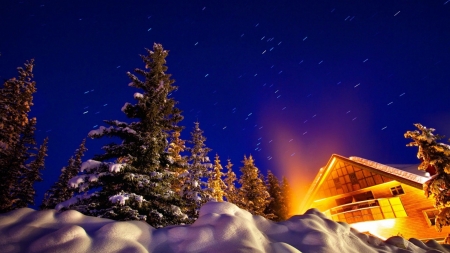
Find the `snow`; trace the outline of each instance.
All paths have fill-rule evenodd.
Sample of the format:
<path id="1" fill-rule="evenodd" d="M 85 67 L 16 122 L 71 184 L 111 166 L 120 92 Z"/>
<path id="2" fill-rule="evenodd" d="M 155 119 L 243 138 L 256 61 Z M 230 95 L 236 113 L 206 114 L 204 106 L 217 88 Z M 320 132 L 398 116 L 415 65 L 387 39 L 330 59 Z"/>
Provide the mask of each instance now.
<path id="1" fill-rule="evenodd" d="M 310 209 L 303 215 L 292 216 L 288 221 L 275 223 L 258 216 L 254 216 L 232 204 L 225 202 L 210 202 L 201 207 L 199 219 L 192 225 L 169 226 L 164 228 L 156 229 L 141 221 L 123 221 L 119 222 L 107 219 L 87 216 L 72 210 L 61 212 L 54 210 L 37 211 L 27 208 L 18 209 L 0 216 L 0 247 L 3 253 L 24 252 L 167 252 L 266 252 L 288 253 L 311 252 L 362 252 L 366 253 L 385 252 L 450 252 L 450 245 L 440 245 L 435 241 L 430 241 L 425 244 L 415 239 L 406 240 L 401 237 L 392 237 L 385 241 L 358 232 L 350 227 L 345 223 L 337 223 L 328 219 L 321 213 L 315 209 Z"/>
<path id="2" fill-rule="evenodd" d="M 63 202 L 56 205 L 55 210 L 58 211 L 64 208 L 66 208 L 76 203 L 80 200 L 84 199 L 88 199 L 89 198 L 95 194 L 97 193 L 95 192 L 93 193 L 89 193 L 91 194 L 86 193 L 82 195 L 77 195 Z M 1 220 L 0 222 L 0 227 L 1 225 Z M 1 227 L 0 229 L 1 231 Z M 1 244 L 1 240 L 0 242 Z"/>
<path id="3" fill-rule="evenodd" d="M 121 171 L 124 166 L 126 166 L 126 164 L 110 164 L 109 167 L 109 171 L 115 173 L 117 173 Z"/>
<path id="4" fill-rule="evenodd" d="M 134 193 L 129 194 L 127 193 L 123 193 L 122 191 L 122 193 L 115 195 L 109 198 L 109 202 L 110 201 L 113 203 L 120 203 L 120 205 L 125 205 L 125 201 L 127 201 L 130 197 L 134 198 L 137 202 L 142 203 L 144 199 L 143 196 L 134 194 Z"/>
<path id="5" fill-rule="evenodd" d="M 351 160 L 365 165 L 381 171 L 407 179 L 418 183 L 422 184 L 429 180 L 429 178 L 422 176 L 418 175 L 395 168 L 382 164 L 365 159 L 357 157 L 350 157 L 349 159 Z"/>
<path id="6" fill-rule="evenodd" d="M 125 205 L 125 201 L 129 199 L 129 196 L 127 194 L 123 195 L 124 194 L 118 194 L 120 195 L 115 195 L 109 198 L 109 201 L 113 202 L 111 203 L 115 203 L 119 202 L 121 206 Z"/>
<path id="7" fill-rule="evenodd" d="M 136 134 L 136 131 L 128 127 L 123 128 L 122 130 L 131 134 Z"/>
<path id="8" fill-rule="evenodd" d="M 131 106 L 131 104 L 127 102 L 126 102 L 121 109 L 122 112 L 126 112 L 125 111 L 128 106 Z"/>
<path id="9" fill-rule="evenodd" d="M 142 99 L 144 97 L 143 94 L 142 94 L 138 92 L 137 92 L 135 93 L 134 94 L 134 98 L 137 99 Z"/>
<path id="10" fill-rule="evenodd" d="M 99 129 L 91 130 L 88 134 L 88 136 L 99 135 L 101 135 L 105 129 L 105 127 L 104 126 L 100 126 L 100 128 Z"/>
<path id="11" fill-rule="evenodd" d="M 102 163 L 102 162 L 90 159 L 85 162 L 83 162 L 81 166 L 80 171 L 81 172 L 87 171 L 88 172 L 99 167 Z"/>
<path id="12" fill-rule="evenodd" d="M 82 175 L 80 176 L 76 176 L 72 178 L 68 181 L 68 185 L 72 188 L 77 188 L 78 186 L 79 185 L 85 182 L 84 178 L 85 176 L 86 175 Z"/>

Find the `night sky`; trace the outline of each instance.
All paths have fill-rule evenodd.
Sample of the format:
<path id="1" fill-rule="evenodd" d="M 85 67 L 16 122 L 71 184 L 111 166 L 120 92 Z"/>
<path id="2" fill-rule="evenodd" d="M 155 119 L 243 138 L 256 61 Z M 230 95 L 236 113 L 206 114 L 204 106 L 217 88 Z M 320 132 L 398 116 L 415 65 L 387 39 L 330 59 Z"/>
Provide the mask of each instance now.
<path id="1" fill-rule="evenodd" d="M 42 182 L 37 184 L 36 204 L 40 204 L 43 194 L 57 179 L 62 168 L 89 131 L 103 125 L 102 120 L 127 120 L 120 110 L 126 101 L 134 103 L 133 94 L 139 90 L 129 87 L 126 72 L 145 67 L 138 54 L 146 54 L 145 48 L 151 49 L 154 42 L 160 43 L 170 52 L 167 61 L 168 70 L 180 90 L 172 94 L 184 116 L 182 137 L 188 140 L 195 121 L 199 121 L 207 139 L 206 145 L 213 150 L 209 155 L 219 154 L 223 167 L 229 157 L 238 173 L 244 155 L 252 155 L 258 168 L 264 173 L 271 169 L 277 176 L 287 176 L 300 198 L 320 168 L 325 165 L 333 153 L 345 156 L 357 156 L 386 164 L 406 164 L 419 163 L 416 157 L 417 148 L 407 148 L 403 134 L 408 130 L 414 130 L 413 122 L 437 129 L 437 133 L 450 136 L 450 0 L 396 1 L 365 0 L 361 1 L 297 1 L 277 0 L 241 1 L 237 4 L 232 1 L 47 1 L 3 0 L 0 4 L 0 76 L 2 80 L 17 76 L 16 69 L 28 59 L 35 58 L 34 74 L 37 85 L 31 116 L 37 117 L 36 139 L 40 145 L 45 137 L 49 136 L 49 150 Z M 99 147 L 112 140 L 88 140 L 85 161 L 102 152 Z"/>

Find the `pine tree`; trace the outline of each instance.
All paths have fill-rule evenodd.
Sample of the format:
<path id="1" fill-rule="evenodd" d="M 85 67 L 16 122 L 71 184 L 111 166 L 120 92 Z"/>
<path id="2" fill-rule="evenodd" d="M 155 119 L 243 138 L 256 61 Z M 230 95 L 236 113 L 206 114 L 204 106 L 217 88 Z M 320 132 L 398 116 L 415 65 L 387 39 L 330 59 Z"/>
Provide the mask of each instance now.
<path id="1" fill-rule="evenodd" d="M 237 204 L 241 208 L 246 210 L 255 215 L 259 215 L 264 216 L 264 211 L 267 206 L 269 202 L 270 196 L 264 183 L 264 179 L 261 179 L 261 174 L 258 168 L 254 165 L 254 161 L 251 154 L 248 159 L 244 155 L 244 165 L 241 169 L 242 174 L 239 180 L 241 187 L 239 191 L 239 200 Z"/>
<path id="2" fill-rule="evenodd" d="M 218 154 L 217 153 L 215 157 L 213 170 L 210 174 L 208 180 L 208 187 L 211 191 L 212 198 L 213 198 L 218 202 L 223 202 L 224 192 L 226 188 L 226 184 L 222 181 L 222 177 L 224 174 L 222 171 L 222 166 L 221 166 Z"/>
<path id="3" fill-rule="evenodd" d="M 34 198 L 35 192 L 32 184 L 38 181 L 42 181 L 40 170 L 44 169 L 44 162 L 46 154 L 48 139 L 44 140 L 43 144 L 38 149 L 34 137 L 36 122 L 36 118 L 29 118 L 28 114 L 31 110 L 33 95 L 36 91 L 36 83 L 32 80 L 33 76 L 32 72 L 34 65 L 34 60 L 30 60 L 25 63 L 25 68 L 18 67 L 19 77 L 6 80 L 3 86 L 0 90 L 0 191 L 0 213 L 7 212 L 18 208 L 25 207 L 30 204 L 34 204 Z"/>
<path id="4" fill-rule="evenodd" d="M 406 146 L 417 146 L 418 150 L 417 157 L 422 161 L 417 169 L 429 172 L 434 175 L 427 181 L 423 184 L 424 192 L 427 197 L 433 197 L 435 201 L 434 205 L 440 212 L 436 218 L 436 230 L 441 231 L 443 226 L 450 226 L 450 146 L 446 144 L 437 142 L 445 137 L 443 136 L 432 134 L 436 129 L 426 127 L 419 124 L 413 124 L 419 129 L 414 131 L 408 131 L 404 134 L 405 138 L 409 138 L 414 140 Z"/>
<path id="5" fill-rule="evenodd" d="M 189 170 L 184 176 L 184 184 L 182 189 L 183 197 L 186 201 L 186 211 L 191 221 L 195 221 L 198 218 L 200 207 L 205 203 L 212 200 L 211 192 L 207 187 L 207 182 L 205 181 L 208 177 L 209 173 L 208 169 L 212 167 L 208 156 L 206 155 L 212 150 L 205 145 L 206 137 L 203 136 L 203 132 L 199 127 L 199 123 L 195 121 L 195 126 L 191 133 L 191 140 L 188 142 L 193 145 L 189 149 L 190 155 L 188 160 L 189 164 Z"/>
<path id="6" fill-rule="evenodd" d="M 269 218 L 275 221 L 280 221 L 282 220 L 282 216 L 283 198 L 280 183 L 277 177 L 269 170 L 267 176 L 266 185 L 268 192 L 270 196 L 270 201 L 266 208 L 264 212 L 266 217 L 271 217 Z"/>
<path id="7" fill-rule="evenodd" d="M 51 209 L 55 208 L 57 204 L 68 200 L 73 197 L 76 189 L 69 187 L 69 180 L 77 175 L 80 168 L 82 164 L 82 158 L 87 150 L 85 146 L 86 139 L 83 140 L 79 147 L 76 151 L 74 155 L 68 160 L 68 165 L 62 168 L 58 181 L 53 184 L 49 190 L 45 193 L 43 201 L 39 209 Z"/>
<path id="8" fill-rule="evenodd" d="M 187 157 L 180 155 L 181 152 L 185 151 L 186 147 L 185 145 L 185 141 L 180 138 L 180 131 L 174 131 L 172 134 L 171 140 L 169 144 L 168 153 L 169 153 L 169 157 L 172 161 L 174 169 L 174 175 L 173 182 L 171 183 L 173 191 L 181 197 L 182 193 L 181 189 L 185 179 L 184 176 L 187 172 Z"/>
<path id="9" fill-rule="evenodd" d="M 127 73 L 131 80 L 130 86 L 144 91 L 133 94 L 137 104 L 126 103 L 121 109 L 132 122 L 128 123 L 115 120 L 105 120 L 109 127 L 102 127 L 89 133 L 90 137 L 95 138 L 112 137 L 121 139 L 121 143 L 112 143 L 103 147 L 104 153 L 95 157 L 83 163 L 77 176 L 69 180 L 69 184 L 78 190 L 78 194 L 72 198 L 56 206 L 56 210 L 74 209 L 88 215 L 109 218 L 117 220 L 143 220 L 155 227 L 161 227 L 173 224 L 180 224 L 187 221 L 187 217 L 181 210 L 182 203 L 180 197 L 172 191 L 172 186 L 174 171 L 173 161 L 168 152 L 169 145 L 168 139 L 172 132 L 182 130 L 177 125 L 182 119 L 181 111 L 175 106 L 177 102 L 168 95 L 178 88 L 172 85 L 174 82 L 166 72 L 167 68 L 165 59 L 169 53 L 161 45 L 155 43 L 152 51 L 147 49 L 147 55 L 140 55 L 146 68 L 151 70 L 134 69 L 136 73 L 145 79 L 141 80 L 133 74 Z"/>
<path id="10" fill-rule="evenodd" d="M 34 183 L 43 181 L 41 172 L 40 171 L 45 169 L 45 157 L 47 156 L 48 144 L 48 137 L 43 142 L 43 143 L 39 148 L 36 155 L 32 154 L 35 156 L 35 159 L 27 165 L 27 172 L 23 176 L 20 181 L 19 186 L 19 193 L 18 195 L 20 200 L 17 204 L 17 207 L 26 207 L 30 204 L 31 206 L 35 204 L 34 200 L 36 193 L 34 187 Z"/>
<path id="11" fill-rule="evenodd" d="M 235 181 L 237 180 L 236 174 L 233 172 L 232 168 L 233 164 L 231 162 L 229 158 L 227 161 L 227 166 L 226 164 L 227 171 L 226 176 L 224 180 L 225 182 L 226 188 L 224 191 L 227 202 L 237 204 L 238 196 L 238 190 L 235 185 Z"/>
<path id="12" fill-rule="evenodd" d="M 281 187 L 282 199 L 281 204 L 282 204 L 279 216 L 279 220 L 286 220 L 289 218 L 289 214 L 291 207 L 292 192 L 288 181 L 283 175 L 282 180 Z"/>

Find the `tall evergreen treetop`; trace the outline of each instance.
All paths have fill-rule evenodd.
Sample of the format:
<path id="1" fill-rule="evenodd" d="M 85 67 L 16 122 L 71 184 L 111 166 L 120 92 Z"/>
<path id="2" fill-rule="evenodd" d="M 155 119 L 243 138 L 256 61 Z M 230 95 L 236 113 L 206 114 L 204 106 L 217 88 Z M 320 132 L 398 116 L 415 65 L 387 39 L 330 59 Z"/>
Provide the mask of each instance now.
<path id="1" fill-rule="evenodd" d="M 283 175 L 281 184 L 282 202 L 281 201 L 282 205 L 280 212 L 280 217 L 279 215 L 280 220 L 285 220 L 289 218 L 289 214 L 291 210 L 291 206 L 292 194 L 291 188 L 288 181 L 286 177 L 285 178 Z"/>
<path id="2" fill-rule="evenodd" d="M 27 206 L 29 204 L 34 204 L 34 198 L 35 192 L 33 186 L 34 182 L 42 181 L 40 170 L 44 169 L 44 162 L 47 150 L 47 138 L 38 149 L 34 137 L 36 122 L 36 118 L 29 118 L 28 114 L 33 104 L 33 95 L 36 91 L 36 83 L 32 80 L 33 76 L 32 72 L 34 65 L 34 60 L 30 60 L 25 63 L 25 68 L 19 67 L 18 70 L 19 74 L 18 78 L 12 78 L 6 81 L 0 91 L 0 200 L 0 213 Z"/>
<path id="3" fill-rule="evenodd" d="M 222 171 L 222 166 L 221 166 L 218 154 L 216 154 L 214 162 L 214 166 L 209 176 L 208 183 L 208 187 L 211 191 L 212 198 L 219 202 L 223 202 L 224 191 L 226 188 L 226 186 L 221 177 L 225 174 Z"/>
<path id="4" fill-rule="evenodd" d="M 177 102 L 171 97 L 167 96 L 178 87 L 173 86 L 174 81 L 164 72 L 167 70 L 165 57 L 169 54 L 160 44 L 153 44 L 153 51 L 147 50 L 148 55 L 140 55 L 148 71 L 135 69 L 136 74 L 144 79 L 140 80 L 135 74 L 127 73 L 132 82 L 128 85 L 143 91 L 134 93 L 135 104 L 126 103 L 122 109 L 126 116 L 134 121 L 129 123 L 112 120 L 105 121 L 110 127 L 101 127 L 88 133 L 91 138 L 115 137 L 120 139 L 121 143 L 112 143 L 103 147 L 104 153 L 93 158 L 96 160 L 89 160 L 81 166 L 79 175 L 69 181 L 72 186 L 77 188 L 80 194 L 69 200 L 58 205 L 56 209 L 73 209 L 78 210 L 85 214 L 119 220 L 145 220 L 154 227 L 160 227 L 173 224 L 180 224 L 186 222 L 187 216 L 179 209 L 182 204 L 180 198 L 172 189 L 174 170 L 173 160 L 168 152 L 168 139 L 173 131 L 180 131 L 181 127 L 177 125 L 182 119 L 181 111 L 175 106 Z"/>
<path id="5" fill-rule="evenodd" d="M 412 131 L 408 131 L 404 134 L 405 138 L 409 138 L 413 140 L 406 146 L 417 146 L 418 150 L 417 157 L 422 161 L 417 169 L 429 172 L 432 176 L 428 181 L 423 184 L 424 192 L 427 197 L 433 197 L 435 200 L 434 206 L 440 211 L 436 219 L 436 229 L 441 232 L 442 226 L 450 226 L 450 146 L 446 144 L 437 142 L 445 137 L 443 136 L 432 134 L 436 129 L 426 127 L 420 124 L 414 124 L 419 130 Z"/>
<path id="6" fill-rule="evenodd" d="M 248 159 L 244 155 L 243 167 L 241 169 L 242 174 L 239 180 L 241 187 L 239 191 L 239 201 L 237 205 L 255 215 L 259 215 L 264 216 L 264 211 L 269 202 L 270 197 L 263 179 L 262 180 L 262 175 L 258 168 L 254 165 L 254 161 L 251 154 Z"/>
<path id="7" fill-rule="evenodd" d="M 32 71 L 34 66 L 34 60 L 32 59 L 24 64 L 25 68 L 21 67 L 17 68 L 19 74 L 18 78 L 12 78 L 4 82 L 3 86 L 0 90 L 0 115 L 3 117 L 0 117 L 0 147 L 3 147 L 2 151 L 5 152 L 10 151 L 19 141 L 20 137 L 23 132 L 25 127 L 29 122 L 28 114 L 31 110 L 33 95 L 36 91 L 36 85 L 35 81 L 32 81 L 33 75 Z"/>
<path id="8" fill-rule="evenodd" d="M 188 160 L 189 164 L 188 172 L 184 176 L 184 184 L 182 188 L 182 194 L 187 203 L 187 208 L 189 217 L 195 220 L 198 216 L 200 208 L 203 204 L 212 199 L 211 192 L 208 188 L 207 181 L 209 173 L 209 169 L 212 165 L 207 154 L 212 150 L 205 145 L 206 138 L 203 134 L 203 130 L 200 129 L 198 122 L 195 122 L 194 128 L 191 133 L 191 139 L 189 142 L 192 146 L 188 148 L 190 155 Z"/>
<path id="9" fill-rule="evenodd" d="M 237 179 L 236 175 L 233 171 L 232 168 L 233 164 L 232 164 L 230 159 L 227 160 L 227 166 L 226 164 L 227 171 L 226 176 L 224 181 L 226 186 L 225 193 L 226 201 L 235 204 L 239 203 L 238 202 L 238 197 L 239 199 L 238 192 L 238 188 L 236 188 L 235 183 Z"/>
<path id="10" fill-rule="evenodd" d="M 181 196 L 182 192 L 181 190 L 185 180 L 184 176 L 187 171 L 188 167 L 187 162 L 187 157 L 181 155 L 181 152 L 185 151 L 186 147 L 185 145 L 185 141 L 180 138 L 180 131 L 173 131 L 172 135 L 168 150 L 169 155 L 169 159 L 171 159 L 173 164 L 174 170 L 174 180 L 172 183 L 172 190 L 177 194 Z"/>
<path id="11" fill-rule="evenodd" d="M 53 184 L 49 190 L 45 193 L 43 201 L 39 209 L 51 209 L 55 208 L 57 204 L 68 200 L 74 196 L 75 189 L 69 186 L 69 180 L 77 175 L 81 167 L 82 163 L 82 158 L 87 150 L 85 146 L 86 139 L 83 139 L 79 147 L 75 152 L 74 156 L 71 157 L 68 162 L 68 165 L 62 168 L 58 181 Z"/>
<path id="12" fill-rule="evenodd" d="M 269 170 L 267 175 L 266 184 L 267 189 L 270 196 L 270 201 L 266 208 L 264 212 L 266 216 L 271 218 L 273 220 L 278 221 L 282 221 L 283 216 L 282 218 L 283 197 L 281 188 L 280 183 L 277 177 Z"/>

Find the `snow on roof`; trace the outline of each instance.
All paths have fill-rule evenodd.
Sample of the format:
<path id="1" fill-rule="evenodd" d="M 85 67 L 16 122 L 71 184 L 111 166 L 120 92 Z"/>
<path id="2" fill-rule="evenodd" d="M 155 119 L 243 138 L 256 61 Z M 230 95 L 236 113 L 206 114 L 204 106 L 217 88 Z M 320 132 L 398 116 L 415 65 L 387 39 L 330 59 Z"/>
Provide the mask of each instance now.
<path id="1" fill-rule="evenodd" d="M 401 170 L 404 171 L 424 177 L 430 177 L 427 173 L 426 171 L 418 170 L 419 164 L 385 164 L 388 166 L 396 168 Z"/>
<path id="2" fill-rule="evenodd" d="M 399 169 L 386 165 L 371 161 L 363 158 L 357 157 L 349 157 L 349 159 L 355 162 L 357 162 L 383 172 L 403 178 L 408 180 L 422 184 L 428 180 L 429 180 L 429 178 L 415 174 Z"/>
<path id="3" fill-rule="evenodd" d="M 3 252 L 155 252 L 173 253 L 172 252 L 271 252 L 283 253 L 334 252 L 356 253 L 360 252 L 371 253 L 382 252 L 386 253 L 405 252 L 423 253 L 428 252 L 450 252 L 450 245 L 441 245 L 435 241 L 430 241 L 425 244 L 414 238 L 407 240 L 396 235 L 385 241 L 359 232 L 343 222 L 338 223 L 328 219 L 316 209 L 310 209 L 303 215 L 292 216 L 288 221 L 275 223 L 259 216 L 254 216 L 232 204 L 227 202 L 210 202 L 201 207 L 199 219 L 193 225 L 173 226 L 156 229 L 141 221 L 114 221 L 109 219 L 86 216 L 74 210 L 59 212 L 52 210 L 35 211 L 29 208 L 18 209 L 5 214 L 0 214 L 0 247 Z"/>

